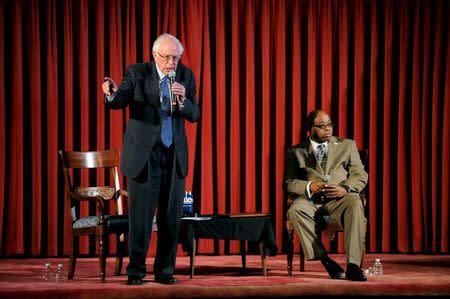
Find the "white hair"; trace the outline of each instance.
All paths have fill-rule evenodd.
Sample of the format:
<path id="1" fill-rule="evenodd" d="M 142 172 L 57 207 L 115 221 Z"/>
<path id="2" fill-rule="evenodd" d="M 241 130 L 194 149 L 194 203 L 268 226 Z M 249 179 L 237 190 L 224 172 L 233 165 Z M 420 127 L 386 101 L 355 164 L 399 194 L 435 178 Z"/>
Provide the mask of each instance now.
<path id="1" fill-rule="evenodd" d="M 179 51 L 179 55 L 181 56 L 184 50 L 184 49 L 180 41 L 174 36 L 170 34 L 166 33 L 165 33 L 161 35 L 154 41 L 153 48 L 152 47 L 153 52 L 157 52 L 159 49 L 162 41 L 169 39 L 175 43 Z"/>

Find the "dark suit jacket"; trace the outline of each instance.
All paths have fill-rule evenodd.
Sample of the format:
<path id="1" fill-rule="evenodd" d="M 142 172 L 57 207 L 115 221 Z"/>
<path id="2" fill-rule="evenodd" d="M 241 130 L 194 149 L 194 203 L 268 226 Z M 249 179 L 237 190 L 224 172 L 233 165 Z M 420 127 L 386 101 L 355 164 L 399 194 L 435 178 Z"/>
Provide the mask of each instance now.
<path id="1" fill-rule="evenodd" d="M 160 138 L 161 125 L 160 112 L 161 105 L 159 83 L 159 78 L 155 62 L 141 63 L 128 66 L 127 70 L 117 92 L 110 102 L 104 101 L 111 109 L 121 109 L 129 106 L 129 116 L 128 125 L 124 133 L 123 142 L 121 168 L 124 175 L 135 179 L 147 164 L 149 155 L 153 147 Z M 188 146 L 184 123 L 185 119 L 191 122 L 197 122 L 201 116 L 196 97 L 196 85 L 192 70 L 180 64 L 176 72 L 176 81 L 184 86 L 186 90 L 186 99 L 184 108 L 180 111 L 178 107 L 174 108 L 172 116 L 173 134 L 173 142 L 177 165 L 178 175 L 182 178 L 186 177 L 188 170 Z"/>
<path id="2" fill-rule="evenodd" d="M 332 136 L 328 144 L 327 164 L 324 172 L 320 166 L 315 156 L 310 140 L 304 142 L 288 149 L 285 161 L 284 183 L 287 192 L 298 194 L 300 198 L 306 198 L 306 189 L 308 181 L 323 180 L 325 174 L 330 176 L 330 184 L 346 185 L 350 187 L 352 191 L 359 193 L 365 186 L 368 179 L 368 175 L 364 168 L 355 141 Z"/>

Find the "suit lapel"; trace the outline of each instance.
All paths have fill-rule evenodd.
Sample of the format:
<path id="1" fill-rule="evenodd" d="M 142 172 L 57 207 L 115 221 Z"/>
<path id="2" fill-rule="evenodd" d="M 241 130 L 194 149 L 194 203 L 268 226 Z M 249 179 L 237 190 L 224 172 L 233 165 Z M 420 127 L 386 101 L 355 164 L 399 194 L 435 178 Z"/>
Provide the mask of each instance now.
<path id="1" fill-rule="evenodd" d="M 159 76 L 157 71 L 156 68 L 155 62 L 150 62 L 152 63 L 148 63 L 148 70 L 145 74 L 145 82 L 150 85 L 150 87 L 149 85 L 150 90 L 159 90 Z"/>
<path id="2" fill-rule="evenodd" d="M 308 141 L 303 144 L 301 149 L 306 160 L 308 167 L 314 168 L 315 170 L 320 172 L 321 170 L 321 168 L 318 163 L 312 146 L 308 138 Z"/>

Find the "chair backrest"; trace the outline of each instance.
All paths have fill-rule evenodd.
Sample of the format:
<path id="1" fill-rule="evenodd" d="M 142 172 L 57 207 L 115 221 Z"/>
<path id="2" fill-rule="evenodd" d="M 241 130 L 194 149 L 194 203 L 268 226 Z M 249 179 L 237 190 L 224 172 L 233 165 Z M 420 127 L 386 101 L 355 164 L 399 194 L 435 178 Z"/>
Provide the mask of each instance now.
<path id="1" fill-rule="evenodd" d="M 106 199 L 109 199 L 115 196 L 116 192 L 120 190 L 120 183 L 118 173 L 118 166 L 120 162 L 120 154 L 119 150 L 114 150 L 88 151 L 69 151 L 59 150 L 63 171 L 66 188 L 66 191 L 75 193 L 81 196 L 92 196 L 99 195 Z M 109 170 L 113 186 L 74 186 L 71 170 L 78 169 L 95 169 L 97 168 L 104 168 Z M 123 214 L 123 208 L 121 198 L 117 198 L 117 212 L 119 215 Z M 72 209 L 72 221 L 77 219 L 73 203 L 71 203 Z"/>
<path id="2" fill-rule="evenodd" d="M 366 149 L 361 149 L 363 150 L 359 150 L 360 158 L 362 162 L 362 163 L 366 168 L 367 166 L 368 154 L 368 150 Z"/>

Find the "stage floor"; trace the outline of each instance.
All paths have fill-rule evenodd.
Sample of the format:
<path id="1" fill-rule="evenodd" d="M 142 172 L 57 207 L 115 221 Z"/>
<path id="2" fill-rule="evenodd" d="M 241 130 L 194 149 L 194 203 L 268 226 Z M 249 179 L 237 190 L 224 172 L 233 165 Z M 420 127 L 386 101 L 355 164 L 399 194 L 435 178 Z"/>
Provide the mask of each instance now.
<path id="1" fill-rule="evenodd" d="M 122 276 L 114 276 L 114 258 L 108 258 L 106 283 L 102 284 L 98 274 L 98 260 L 94 258 L 82 258 L 78 260 L 74 280 L 65 279 L 61 282 L 44 282 L 41 278 L 41 273 L 44 263 L 50 262 L 54 268 L 58 263 L 62 263 L 67 274 L 67 258 L 0 259 L 0 298 L 91 298 L 96 299 L 111 298 L 250 298 L 332 296 L 450 296 L 450 255 L 366 254 L 364 267 L 372 266 L 375 258 L 381 258 L 384 269 L 383 276 L 368 276 L 368 282 L 353 282 L 345 280 L 331 280 L 318 261 L 306 262 L 306 272 L 299 272 L 299 255 L 295 255 L 293 276 L 287 276 L 285 254 L 267 258 L 267 278 L 262 275 L 260 256 L 254 255 L 247 256 L 247 271 L 243 272 L 241 268 L 241 259 L 240 255 L 224 256 L 210 256 L 200 255 L 196 257 L 195 277 L 189 279 L 189 256 L 178 257 L 175 276 L 180 280 L 180 284 L 169 286 L 153 282 L 152 266 L 153 258 L 147 260 L 148 275 L 143 286 L 126 286 L 125 268 L 128 260 L 124 261 Z M 340 254 L 330 255 L 345 268 L 345 256 Z"/>

